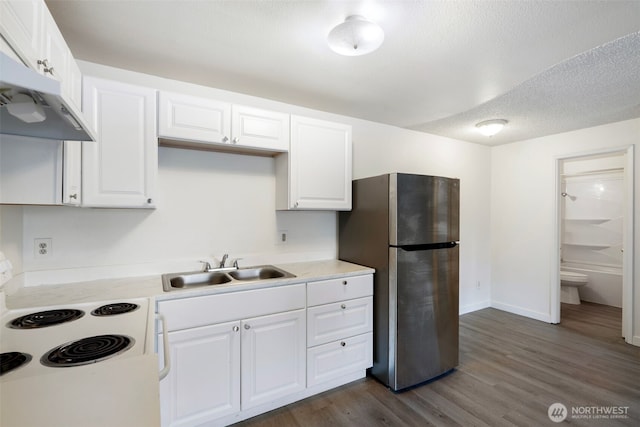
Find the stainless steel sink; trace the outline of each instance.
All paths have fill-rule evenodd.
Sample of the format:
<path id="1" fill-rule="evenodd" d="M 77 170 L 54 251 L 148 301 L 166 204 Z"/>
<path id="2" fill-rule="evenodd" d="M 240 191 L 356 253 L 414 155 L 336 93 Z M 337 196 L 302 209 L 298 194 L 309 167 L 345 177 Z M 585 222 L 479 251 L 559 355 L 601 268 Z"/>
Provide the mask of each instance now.
<path id="1" fill-rule="evenodd" d="M 162 276 L 163 287 L 166 292 L 174 288 L 188 288 L 201 286 L 218 285 L 228 283 L 232 279 L 222 272 L 212 271 L 210 272 L 198 272 L 182 273 L 166 274 Z"/>
<path id="2" fill-rule="evenodd" d="M 228 273 L 233 279 L 241 281 L 260 280 L 279 278 L 286 278 L 295 277 L 294 275 L 278 268 L 268 265 L 263 266 L 251 267 L 245 268 L 241 268 L 231 271 Z"/>
<path id="3" fill-rule="evenodd" d="M 232 284 L 235 282 L 241 282 L 295 277 L 295 275 L 271 265 L 264 265 L 244 268 L 224 268 L 212 270 L 204 272 L 201 271 L 195 272 L 171 273 L 162 275 L 163 290 L 165 291 L 226 284 Z"/>

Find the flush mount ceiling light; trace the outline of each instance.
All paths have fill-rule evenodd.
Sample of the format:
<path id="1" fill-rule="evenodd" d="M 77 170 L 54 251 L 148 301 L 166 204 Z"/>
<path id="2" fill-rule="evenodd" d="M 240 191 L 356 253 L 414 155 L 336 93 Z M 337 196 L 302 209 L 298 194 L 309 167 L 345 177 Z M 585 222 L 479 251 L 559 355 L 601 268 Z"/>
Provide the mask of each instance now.
<path id="1" fill-rule="evenodd" d="M 502 119 L 493 119 L 489 120 L 483 121 L 477 124 L 476 125 L 477 130 L 484 135 L 490 137 L 500 132 L 509 121 Z"/>
<path id="2" fill-rule="evenodd" d="M 328 43 L 330 48 L 336 53 L 347 56 L 358 56 L 367 54 L 379 48 L 384 39 L 384 31 L 376 24 L 359 15 L 353 15 L 346 18 L 344 22 L 338 25 L 331 30 L 328 35 Z"/>

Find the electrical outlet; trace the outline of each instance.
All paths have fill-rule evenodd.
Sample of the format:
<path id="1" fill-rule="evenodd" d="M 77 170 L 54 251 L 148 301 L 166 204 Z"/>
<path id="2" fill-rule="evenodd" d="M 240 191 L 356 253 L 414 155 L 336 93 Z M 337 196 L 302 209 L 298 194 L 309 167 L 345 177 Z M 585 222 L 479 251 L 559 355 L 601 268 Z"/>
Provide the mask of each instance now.
<path id="1" fill-rule="evenodd" d="M 278 230 L 277 233 L 277 239 L 276 243 L 279 245 L 284 245 L 288 243 L 289 235 L 287 230 Z"/>
<path id="2" fill-rule="evenodd" d="M 52 238 L 35 238 L 34 241 L 34 254 L 36 259 L 49 258 L 52 254 Z"/>

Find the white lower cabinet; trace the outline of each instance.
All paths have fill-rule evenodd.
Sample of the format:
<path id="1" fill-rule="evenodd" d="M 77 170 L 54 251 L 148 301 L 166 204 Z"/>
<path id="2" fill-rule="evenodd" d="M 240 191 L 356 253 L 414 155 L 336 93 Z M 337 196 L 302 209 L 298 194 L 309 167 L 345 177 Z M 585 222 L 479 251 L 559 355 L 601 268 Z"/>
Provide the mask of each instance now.
<path id="1" fill-rule="evenodd" d="M 160 383 L 162 424 L 166 426 L 192 426 L 240 411 L 240 322 L 238 321 L 173 332 L 169 332 L 170 358 L 172 366 L 168 376 Z"/>
<path id="2" fill-rule="evenodd" d="M 354 277 L 328 280 L 308 283 L 307 296 L 307 346 L 307 383 L 308 387 L 339 378 L 349 373 L 367 369 L 373 365 L 372 341 L 373 319 L 373 275 L 363 275 Z"/>
<path id="3" fill-rule="evenodd" d="M 372 365 L 372 306 L 373 280 L 371 274 L 307 283 L 163 301 L 158 302 L 157 311 L 166 317 L 170 351 L 170 368 L 168 376 L 160 382 L 160 391 L 162 426 L 214 426 L 231 424 L 363 377 L 366 369 Z M 160 366 L 164 366 L 162 351 L 158 351 Z M 158 343 L 162 343 L 162 335 L 158 332 Z"/>
<path id="4" fill-rule="evenodd" d="M 242 321 L 242 344 L 241 348 L 242 370 L 241 404 L 243 411 L 276 399 L 305 389 L 306 358 L 305 349 L 305 309 L 261 317 Z"/>
<path id="5" fill-rule="evenodd" d="M 228 417 L 301 391 L 306 389 L 306 335 L 305 284 L 160 302 L 157 309 L 167 317 L 171 367 L 168 376 L 160 382 L 161 417 L 163 426 L 190 426 L 227 424 L 218 420 Z M 220 320 L 220 314 L 227 316 L 234 312 L 245 318 L 227 322 L 200 326 L 204 318 Z M 165 366 L 161 351 L 159 351 L 160 366 Z M 158 342 L 162 343 L 162 336 L 158 333 Z M 284 308 L 292 310 L 273 313 Z M 200 310 L 207 310 L 203 317 Z"/>

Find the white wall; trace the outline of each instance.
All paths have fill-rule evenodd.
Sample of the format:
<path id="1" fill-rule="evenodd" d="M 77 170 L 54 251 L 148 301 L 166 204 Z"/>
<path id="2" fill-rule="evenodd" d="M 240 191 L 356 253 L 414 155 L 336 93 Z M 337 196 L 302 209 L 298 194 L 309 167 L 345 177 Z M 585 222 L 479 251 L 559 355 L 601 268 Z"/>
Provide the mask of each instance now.
<path id="1" fill-rule="evenodd" d="M 126 266 L 137 265 L 136 272 L 172 271 L 178 265 L 198 268 L 196 260 L 208 257 L 219 257 L 224 253 L 245 258 L 244 263 L 297 261 L 303 259 L 335 258 L 337 251 L 337 217 L 335 212 L 276 212 L 274 160 L 269 158 L 168 148 L 159 150 L 159 193 L 156 210 L 94 209 L 32 206 L 24 207 L 24 214 L 10 221 L 10 227 L 22 229 L 20 242 L 2 240 L 0 248 L 17 243 L 22 248 L 24 270 L 39 283 L 55 279 L 56 272 L 72 269 L 85 269 L 94 275 L 106 275 L 113 271 L 129 271 Z M 351 124 L 353 128 L 354 178 L 396 171 L 457 177 L 461 179 L 461 203 L 460 304 L 462 313 L 489 305 L 489 242 L 490 149 L 487 147 L 253 97 L 88 63 L 80 62 L 83 73 L 166 90 L 177 91 L 242 104 Z M 33 238 L 53 237 L 53 254 L 49 260 L 36 260 L 33 255 Z M 285 245 L 277 245 L 276 234 L 279 229 L 287 229 L 290 241 Z"/>
<path id="2" fill-rule="evenodd" d="M 635 193 L 640 189 L 640 174 L 638 170 L 638 147 L 640 143 L 640 118 L 627 121 L 494 147 L 491 152 L 491 246 L 492 306 L 546 321 L 551 320 L 550 285 L 553 275 L 557 274 L 552 268 L 556 251 L 553 246 L 555 237 L 555 201 L 557 197 L 555 190 L 555 164 L 558 157 L 606 149 L 635 145 Z M 639 255 L 640 251 L 640 197 L 635 197 L 635 230 L 634 267 L 636 278 L 640 269 Z M 634 279 L 635 291 L 634 336 L 640 333 L 640 287 Z"/>

